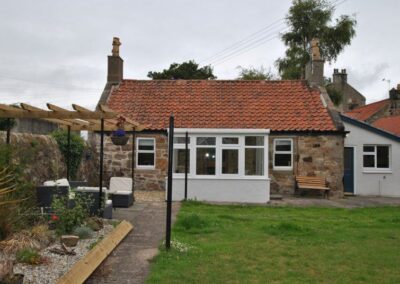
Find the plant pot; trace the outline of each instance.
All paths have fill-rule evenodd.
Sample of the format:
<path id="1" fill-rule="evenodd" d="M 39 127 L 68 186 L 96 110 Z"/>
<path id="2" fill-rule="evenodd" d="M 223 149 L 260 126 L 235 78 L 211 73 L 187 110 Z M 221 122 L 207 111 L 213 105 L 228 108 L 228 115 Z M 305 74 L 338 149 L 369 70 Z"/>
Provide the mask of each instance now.
<path id="1" fill-rule="evenodd" d="M 111 136 L 111 139 L 114 145 L 118 145 L 121 146 L 126 145 L 129 139 L 129 137 L 127 136 Z"/>

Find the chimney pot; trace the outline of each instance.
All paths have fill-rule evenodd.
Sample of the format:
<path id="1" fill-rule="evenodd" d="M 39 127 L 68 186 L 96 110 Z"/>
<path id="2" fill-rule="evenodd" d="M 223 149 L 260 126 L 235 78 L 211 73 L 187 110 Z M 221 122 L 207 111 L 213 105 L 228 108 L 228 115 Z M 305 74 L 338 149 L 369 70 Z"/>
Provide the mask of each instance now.
<path id="1" fill-rule="evenodd" d="M 342 74 L 346 74 L 346 69 L 343 69 L 341 70 Z"/>
<path id="2" fill-rule="evenodd" d="M 112 55 L 108 57 L 108 69 L 107 82 L 111 83 L 112 84 L 117 84 L 121 82 L 123 78 L 123 60 L 119 55 L 119 48 L 121 44 L 120 40 L 118 37 L 114 37 L 112 43 L 113 48 L 112 49 Z"/>

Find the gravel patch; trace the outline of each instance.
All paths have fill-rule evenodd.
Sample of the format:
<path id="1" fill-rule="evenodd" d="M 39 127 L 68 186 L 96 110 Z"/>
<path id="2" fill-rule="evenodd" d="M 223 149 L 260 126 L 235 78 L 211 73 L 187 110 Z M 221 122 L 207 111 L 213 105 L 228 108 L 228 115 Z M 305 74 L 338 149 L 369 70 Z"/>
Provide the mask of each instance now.
<path id="1" fill-rule="evenodd" d="M 60 248 L 60 243 L 59 241 L 40 251 L 42 257 L 46 258 L 46 262 L 40 265 L 31 265 L 19 263 L 14 265 L 14 273 L 19 273 L 24 274 L 24 283 L 29 284 L 45 284 L 56 283 L 57 279 L 70 270 L 75 263 L 88 253 L 91 244 L 106 236 L 114 230 L 114 226 L 105 221 L 104 226 L 101 230 L 94 232 L 92 238 L 88 239 L 79 240 L 77 246 L 72 248 L 75 252 L 77 254 L 72 256 L 66 255 L 59 255 L 48 251 L 52 248 L 56 247 Z"/>

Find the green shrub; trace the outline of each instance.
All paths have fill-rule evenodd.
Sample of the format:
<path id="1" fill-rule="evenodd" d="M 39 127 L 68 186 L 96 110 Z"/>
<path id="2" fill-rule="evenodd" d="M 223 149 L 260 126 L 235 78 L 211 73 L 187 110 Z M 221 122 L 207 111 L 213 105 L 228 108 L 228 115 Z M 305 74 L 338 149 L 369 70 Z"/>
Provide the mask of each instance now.
<path id="1" fill-rule="evenodd" d="M 33 265 L 40 264 L 42 260 L 42 259 L 38 251 L 30 248 L 26 248 L 17 252 L 16 256 L 16 260 L 21 263 L 25 263 Z"/>
<path id="2" fill-rule="evenodd" d="M 70 178 L 75 179 L 81 162 L 85 146 L 84 140 L 76 133 L 71 133 L 70 146 L 70 154 L 69 158 L 70 164 Z M 52 135 L 56 140 L 60 150 L 62 153 L 67 162 L 68 150 L 68 132 L 63 130 L 59 130 L 52 133 Z"/>
<path id="3" fill-rule="evenodd" d="M 93 234 L 93 230 L 88 227 L 83 226 L 81 227 L 77 227 L 73 232 L 73 234 L 77 236 L 81 239 L 87 239 L 91 238 Z"/>
<path id="4" fill-rule="evenodd" d="M 80 226 L 84 224 L 85 219 L 89 217 L 89 211 L 90 205 L 92 201 L 85 199 L 81 196 L 76 194 L 72 205 L 69 201 L 68 197 L 54 198 L 52 205 L 52 208 L 58 220 L 55 221 L 56 233 L 59 235 L 72 233 L 75 228 Z"/>

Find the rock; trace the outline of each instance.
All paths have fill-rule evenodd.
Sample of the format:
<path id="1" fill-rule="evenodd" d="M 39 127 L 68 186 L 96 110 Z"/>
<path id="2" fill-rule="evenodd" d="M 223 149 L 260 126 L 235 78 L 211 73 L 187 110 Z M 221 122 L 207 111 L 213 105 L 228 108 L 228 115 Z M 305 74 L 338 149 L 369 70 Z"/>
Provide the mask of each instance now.
<path id="1" fill-rule="evenodd" d="M 13 274 L 13 262 L 10 260 L 4 260 L 0 261 L 0 281 Z"/>
<path id="2" fill-rule="evenodd" d="M 79 240 L 79 238 L 78 236 L 70 235 L 65 235 L 61 236 L 61 243 L 68 247 L 75 247 L 77 244 Z"/>

